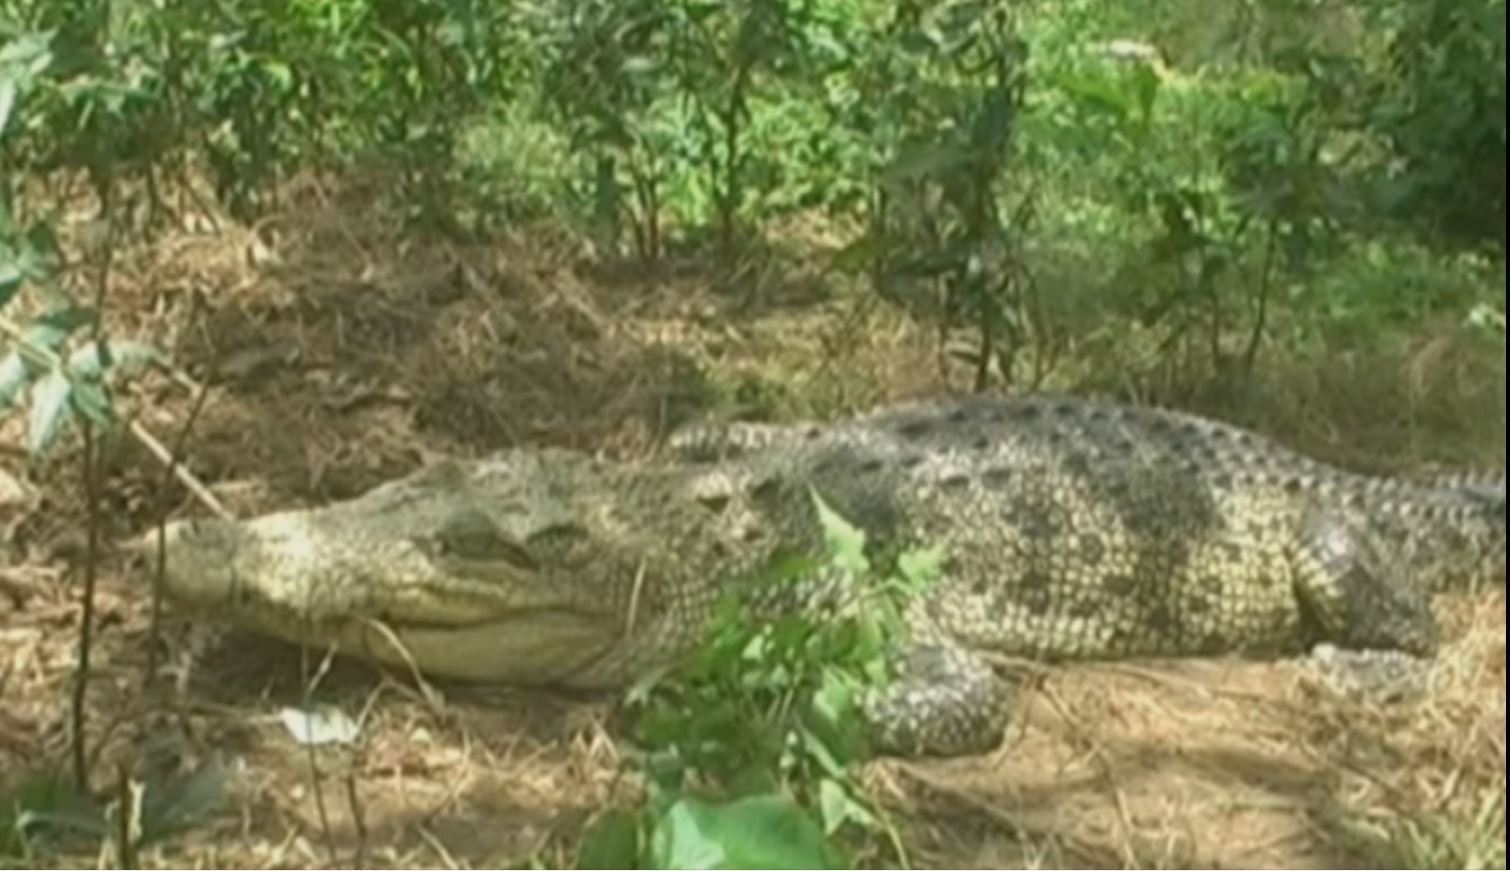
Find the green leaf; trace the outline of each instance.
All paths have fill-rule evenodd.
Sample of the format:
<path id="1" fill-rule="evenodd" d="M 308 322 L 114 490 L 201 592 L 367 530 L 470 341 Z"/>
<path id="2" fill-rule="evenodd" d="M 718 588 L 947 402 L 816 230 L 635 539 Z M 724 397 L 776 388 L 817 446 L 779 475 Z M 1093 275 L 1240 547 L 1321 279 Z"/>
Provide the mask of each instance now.
<path id="1" fill-rule="evenodd" d="M 893 609 L 883 609 L 880 616 L 870 615 L 858 622 L 856 635 L 855 654 L 869 679 L 877 680 L 878 676 L 887 674 L 886 656 L 890 648 L 888 629 L 894 623 L 899 623 Z"/>
<path id="2" fill-rule="evenodd" d="M 26 245 L 23 249 L 23 264 L 32 278 L 39 279 L 47 277 L 55 271 L 59 255 L 59 243 L 54 225 L 58 215 L 54 212 L 48 216 L 32 222 L 23 235 Z"/>
<path id="3" fill-rule="evenodd" d="M 879 824 L 873 813 L 860 802 L 855 799 L 850 789 L 837 780 L 826 778 L 819 783 L 819 806 L 826 834 L 831 836 L 847 823 L 853 823 L 868 829 L 875 829 Z"/>
<path id="4" fill-rule="evenodd" d="M 51 63 L 53 58 L 50 46 L 54 31 L 43 31 L 24 35 L 0 47 L 0 69 L 8 68 L 13 76 L 23 81 L 43 73 Z"/>
<path id="5" fill-rule="evenodd" d="M 25 279 L 25 275 L 17 263 L 12 261 L 0 263 L 0 309 L 4 308 L 18 293 Z"/>
<path id="6" fill-rule="evenodd" d="M 651 835 L 651 867 L 659 869 L 706 869 L 735 867 L 727 862 L 727 852 L 718 839 L 716 822 L 710 824 L 706 819 L 711 814 L 704 806 L 692 799 L 683 798 L 675 802 L 656 826 Z"/>
<path id="7" fill-rule="evenodd" d="M 93 380 L 75 380 L 72 384 L 72 388 L 69 398 L 72 409 L 94 425 L 108 429 L 114 425 L 115 417 L 113 404 L 104 384 Z"/>
<path id="8" fill-rule="evenodd" d="M 284 62 L 276 59 L 264 58 L 261 62 L 262 70 L 272 82 L 276 84 L 278 90 L 287 93 L 293 90 L 295 81 L 293 72 L 290 66 Z"/>
<path id="9" fill-rule="evenodd" d="M 23 335 L 25 341 L 34 346 L 49 351 L 56 352 L 77 329 L 93 322 L 94 315 L 90 310 L 73 307 L 64 307 L 46 313 L 34 319 L 28 326 Z"/>
<path id="10" fill-rule="evenodd" d="M 639 868 L 639 828 L 636 816 L 622 811 L 611 811 L 590 824 L 582 835 L 576 867 L 580 869 L 630 869 Z"/>
<path id="11" fill-rule="evenodd" d="M 72 385 L 61 372 L 55 370 L 47 373 L 37 380 L 32 389 L 30 430 L 28 444 L 32 456 L 41 456 L 47 452 L 63 429 L 71 421 L 72 411 L 70 400 Z"/>
<path id="12" fill-rule="evenodd" d="M 18 352 L 13 351 L 0 358 L 0 414 L 7 412 L 14 406 L 21 392 L 32 379 L 32 372 Z"/>
<path id="13" fill-rule="evenodd" d="M 7 76 L 0 78 L 0 137 L 3 137 L 17 99 L 18 89 L 15 79 Z"/>
<path id="14" fill-rule="evenodd" d="M 825 834 L 830 836 L 838 830 L 848 819 L 849 796 L 842 786 L 830 778 L 824 778 L 819 785 L 819 806 L 824 825 Z"/>
<path id="15" fill-rule="evenodd" d="M 674 803 L 657 823 L 651 838 L 650 866 L 663 869 L 810 869 L 850 867 L 841 853 L 827 841 L 818 823 L 790 800 L 780 795 L 757 795 L 722 804 L 711 804 L 685 796 Z"/>
<path id="16" fill-rule="evenodd" d="M 165 357 L 158 349 L 146 343 L 122 340 L 104 342 L 104 355 L 100 353 L 100 343 L 90 342 L 79 348 L 69 357 L 68 367 L 75 375 L 86 378 L 99 378 L 107 369 L 111 372 L 129 377 L 140 373 L 151 365 L 165 363 Z"/>
<path id="17" fill-rule="evenodd" d="M 906 582 L 909 593 L 916 594 L 926 591 L 941 577 L 946 560 L 945 551 L 937 546 L 906 551 L 898 557 L 897 569 Z"/>
<path id="18" fill-rule="evenodd" d="M 811 730 L 803 729 L 801 733 L 802 745 L 808 756 L 827 774 L 831 777 L 842 777 L 846 775 L 845 767 L 838 757 L 820 735 Z"/>
<path id="19" fill-rule="evenodd" d="M 864 532 L 850 523 L 831 509 L 817 492 L 813 489 L 812 496 L 831 556 L 831 562 L 835 567 L 858 576 L 869 572 L 869 563 L 864 554 L 866 539 Z"/>
<path id="20" fill-rule="evenodd" d="M 14 857 L 26 854 L 30 848 L 32 836 L 42 829 L 81 831 L 97 836 L 105 833 L 105 820 L 98 807 L 89 796 L 77 790 L 71 777 L 56 772 L 46 771 L 27 775 L 0 795 L 0 857 Z"/>
<path id="21" fill-rule="evenodd" d="M 833 667 L 826 667 L 823 671 L 819 688 L 813 697 L 813 709 L 823 727 L 837 730 L 852 721 L 857 709 L 856 694 L 851 682 L 845 679 L 841 671 Z"/>
<path id="22" fill-rule="evenodd" d="M 142 801 L 141 816 L 143 842 L 154 840 L 188 828 L 209 815 L 218 808 L 226 793 L 230 775 L 229 769 L 218 756 L 213 756 L 187 776 L 168 778 L 147 783 Z"/>

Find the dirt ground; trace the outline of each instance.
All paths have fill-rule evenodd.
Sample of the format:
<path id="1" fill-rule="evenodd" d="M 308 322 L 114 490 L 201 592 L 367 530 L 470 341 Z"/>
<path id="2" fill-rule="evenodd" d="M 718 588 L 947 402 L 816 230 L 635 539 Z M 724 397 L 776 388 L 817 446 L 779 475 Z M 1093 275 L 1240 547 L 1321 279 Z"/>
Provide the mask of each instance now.
<path id="1" fill-rule="evenodd" d="M 653 272 L 583 268 L 571 247 L 536 237 L 469 246 L 423 241 L 384 221 L 360 186 L 333 193 L 307 184 L 284 215 L 254 228 L 204 223 L 121 257 L 110 299 L 124 331 L 160 342 L 208 397 L 187 441 L 187 466 L 236 515 L 348 497 L 442 455 L 475 455 L 513 444 L 557 444 L 628 458 L 651 451 L 670 428 L 704 413 L 828 413 L 945 389 L 930 336 L 887 313 L 833 291 L 821 273 L 669 265 Z M 1137 663 L 1044 669 L 1026 683 L 1008 741 L 985 759 L 874 762 L 868 775 L 919 867 L 1379 867 L 1402 856 L 1391 835 L 1413 820 L 1421 837 L 1452 838 L 1488 808 L 1502 844 L 1505 785 L 1505 597 L 1499 589 L 1440 602 L 1449 642 L 1427 698 L 1383 707 L 1331 696 L 1300 665 L 1227 662 Z M 113 548 L 103 563 L 88 730 L 101 789 L 117 774 L 216 769 L 228 793 L 209 817 L 144 849 L 145 866 L 248 867 L 561 867 L 583 825 L 602 809 L 634 800 L 610 699 L 422 685 L 357 664 L 311 662 L 295 650 L 169 611 L 154 648 L 148 573 Z M 83 536 L 74 465 L 59 462 L 34 471 L 18 453 L 0 457 L 0 516 L 8 545 L 0 582 L 0 796 L 39 771 L 66 768 Z M 128 441 L 111 453 L 107 536 L 115 544 L 150 527 L 159 512 L 205 513 L 182 489 L 161 487 L 162 468 Z M 314 697 L 362 719 L 355 747 L 312 750 L 293 743 L 277 712 L 302 700 L 314 675 Z M 140 423 L 171 443 L 195 405 L 185 385 L 157 378 L 128 397 Z M 29 860 L 62 867 L 95 863 L 99 837 Z M 13 444 L 24 423 L 12 417 L 0 441 Z M 150 657 L 158 661 L 160 680 L 144 683 Z"/>

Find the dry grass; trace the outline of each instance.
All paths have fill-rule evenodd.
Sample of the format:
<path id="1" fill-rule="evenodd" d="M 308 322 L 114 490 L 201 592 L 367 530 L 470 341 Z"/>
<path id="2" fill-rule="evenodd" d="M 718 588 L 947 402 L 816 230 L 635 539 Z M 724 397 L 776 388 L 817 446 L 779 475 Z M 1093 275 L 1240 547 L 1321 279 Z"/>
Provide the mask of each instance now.
<path id="1" fill-rule="evenodd" d="M 123 255 L 111 302 L 125 327 L 172 347 L 188 372 L 214 389 L 192 444 L 191 467 L 238 514 L 346 497 L 442 454 L 475 454 L 511 444 L 558 444 L 630 457 L 650 451 L 669 428 L 700 413 L 824 414 L 946 388 L 928 335 L 811 275 L 746 264 L 713 273 L 695 263 L 628 275 L 580 269 L 569 249 L 526 238 L 470 248 L 418 238 L 385 223 L 371 186 L 328 193 L 313 183 L 295 195 L 296 211 L 260 226 L 177 236 Z M 1505 771 L 1505 598 L 1501 590 L 1442 602 L 1451 641 L 1440 662 L 1440 682 L 1424 701 L 1378 708 L 1327 696 L 1298 665 L 1215 662 L 1103 665 L 1049 670 L 1034 678 L 1009 741 L 987 759 L 873 764 L 874 790 L 900 818 L 919 865 L 946 867 L 1370 867 L 1468 862 L 1476 849 L 1503 868 Z M 214 817 L 145 850 L 145 865 L 273 867 L 472 867 L 566 863 L 580 827 L 600 809 L 637 797 L 613 736 L 612 700 L 426 687 L 349 663 L 324 664 L 272 643 L 178 620 L 168 624 L 165 680 L 144 689 L 149 617 L 145 575 L 112 558 L 100 600 L 101 628 L 89 723 L 102 788 L 122 765 L 142 773 L 226 760 L 230 796 Z M 1455 456 L 1503 464 L 1504 368 L 1442 329 L 1428 330 L 1408 355 L 1282 366 L 1241 399 L 1206 395 L 1199 401 L 1321 453 L 1416 470 Z M 20 462 L 6 459 L 0 513 L 10 547 L 0 578 L 0 793 L 66 759 L 66 693 L 72 665 L 80 514 L 66 466 L 44 483 L 29 481 Z M 316 698 L 364 718 L 357 747 L 312 753 L 292 743 L 276 712 L 303 699 L 317 674 Z M 111 534 L 118 538 L 151 524 L 159 469 L 127 449 L 113 461 Z M 186 413 L 189 399 L 173 384 L 149 384 L 134 397 L 145 424 L 167 434 Z M 97 837 L 41 858 L 60 867 L 96 862 Z"/>

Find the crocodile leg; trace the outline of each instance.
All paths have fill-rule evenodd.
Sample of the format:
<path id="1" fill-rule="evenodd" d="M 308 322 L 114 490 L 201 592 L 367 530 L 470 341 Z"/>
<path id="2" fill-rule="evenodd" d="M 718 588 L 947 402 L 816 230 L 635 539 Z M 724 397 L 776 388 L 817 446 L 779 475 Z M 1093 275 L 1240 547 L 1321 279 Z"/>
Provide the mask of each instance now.
<path id="1" fill-rule="evenodd" d="M 1311 616 L 1320 641 L 1313 650 L 1311 660 L 1329 686 L 1348 695 L 1359 695 L 1382 701 L 1416 693 L 1425 683 L 1438 642 L 1438 631 L 1428 597 L 1408 582 L 1371 542 L 1334 512 L 1317 512 L 1307 520 L 1304 539 L 1296 554 L 1297 594 L 1307 615 Z"/>
<path id="2" fill-rule="evenodd" d="M 898 680 L 866 701 L 865 710 L 873 746 L 879 753 L 903 756 L 955 756 L 985 753 L 1000 744 L 1007 715 L 1007 685 L 980 656 L 959 647 L 946 644 L 922 644 L 911 649 L 903 659 Z"/>

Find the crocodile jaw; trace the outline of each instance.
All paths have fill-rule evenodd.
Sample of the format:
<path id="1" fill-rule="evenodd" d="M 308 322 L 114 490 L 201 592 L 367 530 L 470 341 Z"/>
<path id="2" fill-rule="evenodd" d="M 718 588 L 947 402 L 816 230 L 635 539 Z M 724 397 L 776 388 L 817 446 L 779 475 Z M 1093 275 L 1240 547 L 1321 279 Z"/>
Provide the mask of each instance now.
<path id="1" fill-rule="evenodd" d="M 611 649 L 621 629 L 610 616 L 564 599 L 559 587 L 506 565 L 489 563 L 483 572 L 463 577 L 446 570 L 413 542 L 402 538 L 364 536 L 328 511 L 288 511 L 244 521 L 175 522 L 166 527 L 165 594 L 197 611 L 279 638 L 430 675 L 472 681 L 573 685 L 572 676 L 590 667 Z"/>

